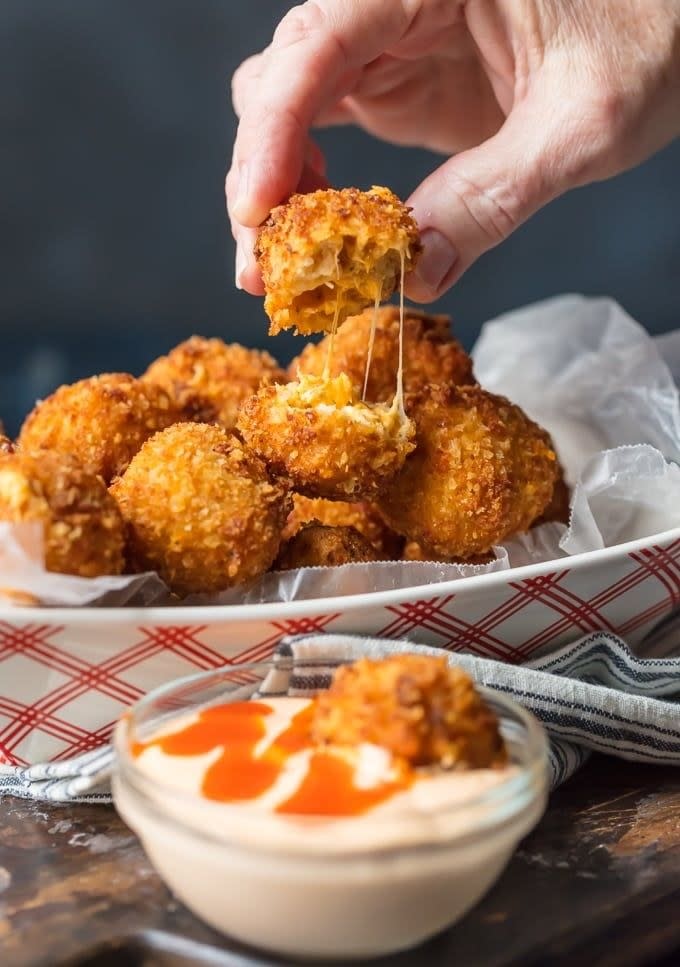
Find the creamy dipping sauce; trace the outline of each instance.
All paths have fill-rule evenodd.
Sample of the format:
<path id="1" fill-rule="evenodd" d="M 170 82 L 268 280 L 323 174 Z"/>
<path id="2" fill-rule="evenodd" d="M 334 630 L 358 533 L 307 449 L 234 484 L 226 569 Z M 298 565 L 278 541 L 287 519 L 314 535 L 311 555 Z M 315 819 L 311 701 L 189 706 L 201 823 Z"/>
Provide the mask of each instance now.
<path id="1" fill-rule="evenodd" d="M 454 771 L 435 768 L 413 770 L 400 768 L 385 749 L 367 743 L 350 750 L 314 747 L 309 734 L 314 701 L 290 696 L 212 706 L 192 715 L 180 717 L 150 740 L 131 747 L 136 766 L 146 777 L 187 796 L 200 808 L 193 810 L 185 802 L 180 816 L 191 825 L 214 829 L 216 820 L 231 837 L 272 846 L 301 845 L 300 824 L 305 826 L 304 841 L 305 850 L 379 847 L 396 843 L 408 844 L 441 839 L 473 827 L 484 816 L 485 806 L 473 800 L 506 781 L 517 771 L 515 767 Z"/>

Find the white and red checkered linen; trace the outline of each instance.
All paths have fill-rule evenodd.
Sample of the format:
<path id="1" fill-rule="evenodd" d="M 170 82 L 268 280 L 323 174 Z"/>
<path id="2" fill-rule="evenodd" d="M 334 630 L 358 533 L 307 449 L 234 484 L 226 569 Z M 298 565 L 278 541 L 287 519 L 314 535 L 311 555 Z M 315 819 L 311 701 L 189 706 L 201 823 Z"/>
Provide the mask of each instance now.
<path id="1" fill-rule="evenodd" d="M 500 573 L 487 580 L 441 584 L 433 594 L 417 589 L 376 596 L 368 594 L 347 604 L 338 597 L 320 614 L 318 602 L 309 601 L 302 616 L 292 616 L 290 606 L 178 609 L 61 610 L 8 608 L 0 611 L 0 763 L 19 765 L 68 759 L 105 743 L 119 714 L 149 690 L 174 678 L 225 664 L 268 659 L 284 636 L 320 632 L 348 633 L 405 639 L 520 665 L 540 650 L 557 648 L 592 631 L 611 631 L 635 646 L 680 604 L 680 536 L 676 533 L 649 542 L 564 560 L 550 569 L 530 567 Z"/>

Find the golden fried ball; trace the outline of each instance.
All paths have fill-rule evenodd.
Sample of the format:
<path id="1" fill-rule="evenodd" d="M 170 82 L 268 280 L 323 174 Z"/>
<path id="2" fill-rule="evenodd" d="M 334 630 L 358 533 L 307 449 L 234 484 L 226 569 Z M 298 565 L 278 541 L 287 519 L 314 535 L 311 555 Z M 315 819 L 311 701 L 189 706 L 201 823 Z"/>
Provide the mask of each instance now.
<path id="1" fill-rule="evenodd" d="M 568 524 L 570 519 L 570 511 L 571 493 L 564 476 L 564 470 L 558 460 L 558 473 L 552 497 L 548 505 L 540 516 L 533 522 L 532 526 L 537 526 L 543 523 L 552 522 L 557 522 Z"/>
<path id="2" fill-rule="evenodd" d="M 330 567 L 353 563 L 378 560 L 379 556 L 370 542 L 352 526 L 327 526 L 317 522 L 313 522 L 305 525 L 283 545 L 273 570 L 289 570 L 305 567 Z"/>
<path id="3" fill-rule="evenodd" d="M 473 565 L 482 565 L 490 563 L 495 560 L 495 553 L 491 551 L 466 558 L 456 557 L 444 557 L 436 552 L 430 551 L 416 541 L 407 541 L 403 546 L 402 560 L 407 561 L 412 561 L 446 563 Z"/>
<path id="4" fill-rule="evenodd" d="M 551 501 L 557 475 L 557 460 L 548 434 L 528 418 L 519 407 L 476 386 L 466 387 L 431 387 L 412 402 L 412 412 L 417 428 L 417 446 L 397 475 L 386 484 L 377 501 L 381 513 L 393 528 L 438 556 L 468 559 L 486 552 L 512 534 L 526 530 Z"/>
<path id="5" fill-rule="evenodd" d="M 85 470 L 74 457 L 47 451 L 21 452 L 0 455 L 0 520 L 12 522 L 39 522 L 43 524 L 45 566 L 49 571 L 88 577 L 120 574 L 124 567 L 124 526 L 119 510 L 101 478 Z"/>
<path id="6" fill-rule="evenodd" d="M 286 382 L 287 377 L 274 358 L 267 352 L 244 347 L 238 344 L 226 344 L 218 338 L 206 339 L 195 335 L 171 350 L 169 354 L 154 361 L 141 378 L 144 382 L 156 384 L 162 387 L 180 410 L 182 421 L 218 422 L 226 429 L 233 429 L 241 403 L 261 386 L 275 382 Z"/>
<path id="7" fill-rule="evenodd" d="M 271 479 L 262 461 L 244 449 L 237 437 L 217 425 L 179 423 L 149 438 L 111 489 L 128 526 L 129 563 L 133 571 L 156 570 L 174 592 L 183 595 L 193 592 L 214 592 L 254 579 L 269 569 L 278 552 L 281 534 L 290 506 L 285 486 Z"/>
<path id="8" fill-rule="evenodd" d="M 302 334 L 331 330 L 335 317 L 339 322 L 376 302 L 388 300 L 399 283 L 403 256 L 405 273 L 413 267 L 421 250 L 418 228 L 407 207 L 388 188 L 374 187 L 364 193 L 356 188 L 319 190 L 308 194 L 294 194 L 287 203 L 272 210 L 269 218 L 259 232 L 255 252 L 262 274 L 266 293 L 265 309 L 271 321 L 270 334 L 292 327 Z"/>
<path id="9" fill-rule="evenodd" d="M 413 447 L 414 427 L 396 408 L 382 404 L 371 406 L 359 402 L 348 378 L 342 375 L 328 381 L 315 377 L 302 377 L 299 382 L 265 387 L 243 404 L 236 426 L 249 447 L 263 459 L 275 473 L 288 476 L 296 490 L 308 495 L 340 499 L 372 498 L 398 470 Z"/>
<path id="10" fill-rule="evenodd" d="M 409 393 L 418 392 L 431 383 L 446 385 L 465 385 L 475 383 L 471 358 L 451 335 L 449 318 L 442 315 L 430 315 L 408 308 L 404 315 L 403 368 L 404 392 Z M 365 398 L 366 402 L 392 402 L 396 387 L 399 347 L 399 308 L 387 305 L 378 310 L 371 363 Z M 363 392 L 365 373 L 374 309 L 370 308 L 359 315 L 346 320 L 334 336 L 329 371 L 331 375 L 346 373 L 359 393 Z M 299 373 L 321 376 L 328 354 L 330 335 L 317 344 L 308 344 L 289 367 L 289 378 L 294 379 Z"/>
<path id="11" fill-rule="evenodd" d="M 368 501 L 350 502 L 320 498 L 312 498 L 299 494 L 293 494 L 293 507 L 287 521 L 283 536 L 287 539 L 294 536 L 304 525 L 315 521 L 330 527 L 350 527 L 357 530 L 374 548 L 380 560 L 398 559 L 402 551 L 403 539 L 386 525 L 375 505 Z"/>
<path id="12" fill-rule="evenodd" d="M 400 654 L 377 660 L 363 659 L 338 669 L 328 690 L 317 696 L 312 724 L 312 737 L 318 743 L 355 747 L 362 743 L 370 743 L 389 750 L 394 756 L 413 766 L 441 765 L 447 768 L 482 768 L 504 764 L 507 756 L 496 716 L 479 694 L 472 680 L 462 669 L 450 666 L 444 657 Z"/>
<path id="13" fill-rule="evenodd" d="M 31 450 L 42 448 L 75 455 L 86 470 L 102 476 L 107 483 L 125 470 L 133 456 L 150 436 L 178 421 L 180 414 L 164 390 L 152 384 L 142 382 L 127 374 L 115 373 L 96 376 L 59 388 L 49 397 L 38 404 L 25 420 L 18 439 L 20 449 Z"/>

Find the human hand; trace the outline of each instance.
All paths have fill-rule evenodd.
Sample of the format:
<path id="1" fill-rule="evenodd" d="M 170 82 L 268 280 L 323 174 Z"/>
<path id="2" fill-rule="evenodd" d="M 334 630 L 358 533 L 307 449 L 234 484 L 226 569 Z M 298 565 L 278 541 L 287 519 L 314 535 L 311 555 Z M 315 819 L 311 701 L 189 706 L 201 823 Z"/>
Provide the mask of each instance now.
<path id="1" fill-rule="evenodd" d="M 353 123 L 390 142 L 423 146 L 452 156 L 419 185 L 408 200 L 421 231 L 425 252 L 407 280 L 407 294 L 416 301 L 431 301 L 443 293 L 482 253 L 499 243 L 540 207 L 571 188 L 611 176 L 636 165 L 680 134 L 680 0 L 315 0 L 292 9 L 281 21 L 267 50 L 245 61 L 233 78 L 234 105 L 240 120 L 226 186 L 228 209 L 237 246 L 237 284 L 254 294 L 262 294 L 262 283 L 252 252 L 257 226 L 292 193 L 326 186 L 324 158 L 309 134 L 314 127 Z"/>

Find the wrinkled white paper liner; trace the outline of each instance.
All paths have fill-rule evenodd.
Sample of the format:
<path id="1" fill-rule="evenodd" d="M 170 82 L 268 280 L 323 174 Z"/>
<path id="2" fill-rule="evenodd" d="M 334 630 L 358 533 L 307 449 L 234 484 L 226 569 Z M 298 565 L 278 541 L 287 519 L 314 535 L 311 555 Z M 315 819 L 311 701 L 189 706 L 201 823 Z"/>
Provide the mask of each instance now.
<path id="1" fill-rule="evenodd" d="M 267 574 L 251 584 L 214 595 L 192 595 L 179 603 L 155 574 L 87 579 L 49 573 L 42 567 L 42 540 L 39 525 L 0 524 L 0 602 L 14 604 L 129 606 L 287 602 L 437 584 L 449 580 L 553 560 L 653 535 L 680 525 L 680 408 L 677 388 L 668 365 L 676 369 L 680 360 L 680 330 L 654 340 L 613 301 L 569 295 L 539 303 L 503 316 L 485 325 L 473 354 L 477 379 L 487 389 L 509 397 L 552 434 L 569 483 L 574 487 L 570 525 L 547 523 L 494 548 L 495 560 L 485 565 L 415 562 L 360 563 L 338 568 L 310 568 Z"/>

